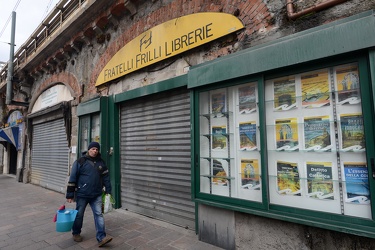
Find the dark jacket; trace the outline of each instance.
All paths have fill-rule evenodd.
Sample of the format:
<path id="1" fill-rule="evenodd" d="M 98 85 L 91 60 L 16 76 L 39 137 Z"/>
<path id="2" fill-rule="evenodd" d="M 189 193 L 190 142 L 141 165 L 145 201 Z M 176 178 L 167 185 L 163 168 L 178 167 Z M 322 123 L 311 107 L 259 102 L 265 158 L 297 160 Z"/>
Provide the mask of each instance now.
<path id="1" fill-rule="evenodd" d="M 109 194 L 111 193 L 111 186 L 109 174 L 108 169 L 105 163 L 101 157 L 100 153 L 94 158 L 92 158 L 86 154 L 74 162 L 73 165 L 67 188 L 66 198 L 70 199 L 74 198 L 74 194 L 76 191 L 76 196 L 84 198 L 94 198 L 102 194 L 103 187 L 105 187 L 105 192 Z"/>

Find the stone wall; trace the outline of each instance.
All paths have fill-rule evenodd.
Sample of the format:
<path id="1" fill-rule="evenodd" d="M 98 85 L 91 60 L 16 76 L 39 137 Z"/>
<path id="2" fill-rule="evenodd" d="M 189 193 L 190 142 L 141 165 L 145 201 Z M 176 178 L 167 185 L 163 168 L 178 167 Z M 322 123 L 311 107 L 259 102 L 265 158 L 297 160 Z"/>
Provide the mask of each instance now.
<path id="1" fill-rule="evenodd" d="M 363 250 L 372 250 L 375 245 L 375 240 L 369 238 L 352 235 L 324 229 L 296 224 L 294 223 L 277 220 L 241 213 L 235 213 L 236 223 L 235 227 L 236 245 L 238 250 L 253 249 L 265 250 L 276 249 L 283 249 L 288 250 L 292 249 L 305 250 L 339 249 L 352 250 L 362 249 Z"/>

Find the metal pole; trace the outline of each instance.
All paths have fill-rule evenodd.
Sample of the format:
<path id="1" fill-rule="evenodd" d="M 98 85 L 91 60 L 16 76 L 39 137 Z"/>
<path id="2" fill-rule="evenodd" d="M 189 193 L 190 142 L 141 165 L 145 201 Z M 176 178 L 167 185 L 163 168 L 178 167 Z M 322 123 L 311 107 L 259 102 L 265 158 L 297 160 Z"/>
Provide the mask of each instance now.
<path id="1" fill-rule="evenodd" d="M 12 101 L 12 97 L 13 93 L 12 90 L 13 70 L 14 54 L 15 40 L 15 36 L 16 16 L 16 12 L 14 11 L 12 11 L 12 19 L 11 34 L 10 49 L 10 53 L 8 65 L 7 81 L 6 96 L 6 105 L 10 105 Z"/>

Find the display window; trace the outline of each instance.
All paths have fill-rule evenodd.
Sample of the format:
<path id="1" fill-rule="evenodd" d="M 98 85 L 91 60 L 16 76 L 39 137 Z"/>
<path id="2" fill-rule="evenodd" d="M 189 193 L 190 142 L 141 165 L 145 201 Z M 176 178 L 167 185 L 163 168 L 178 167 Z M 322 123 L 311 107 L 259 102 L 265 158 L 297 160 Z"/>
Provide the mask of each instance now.
<path id="1" fill-rule="evenodd" d="M 285 215 L 314 223 L 328 217 L 332 226 L 337 221 L 348 223 L 360 224 L 375 227 L 371 194 L 374 190 L 372 165 L 374 156 L 373 138 L 373 108 L 371 104 L 371 89 L 364 64 L 362 59 L 352 62 L 331 64 L 321 67 L 315 66 L 291 71 L 291 74 L 279 72 L 275 77 L 263 75 L 248 82 L 242 78 L 239 82 L 226 82 L 211 88 L 207 86 L 194 92 L 195 113 L 194 118 L 195 122 L 194 133 L 196 158 L 195 163 L 195 199 L 242 211 L 256 211 L 250 209 L 257 207 L 256 214 L 263 210 L 263 215 L 268 214 L 275 218 L 281 213 Z"/>
<path id="2" fill-rule="evenodd" d="M 260 202 L 262 193 L 261 188 L 261 181 L 259 139 L 259 131 L 257 128 L 259 121 L 259 117 L 257 105 L 257 82 L 251 82 L 242 85 L 228 88 L 224 88 L 200 93 L 199 100 L 206 100 L 199 110 L 200 118 L 200 188 L 201 192 L 210 194 L 247 199 Z"/>
<path id="3" fill-rule="evenodd" d="M 360 92 L 358 65 L 356 63 L 335 66 L 276 79 L 272 79 L 265 82 L 265 106 L 267 134 L 267 151 L 270 203 L 306 209 L 366 218 L 371 218 L 371 208 L 368 169 L 366 162 L 366 154 L 365 135 Z"/>

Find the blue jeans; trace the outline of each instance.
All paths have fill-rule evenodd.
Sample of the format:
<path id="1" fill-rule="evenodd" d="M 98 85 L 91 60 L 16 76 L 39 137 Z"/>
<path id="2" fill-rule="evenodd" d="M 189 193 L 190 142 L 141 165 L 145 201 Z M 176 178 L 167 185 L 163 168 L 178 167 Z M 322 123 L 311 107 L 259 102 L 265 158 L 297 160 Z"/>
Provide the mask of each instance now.
<path id="1" fill-rule="evenodd" d="M 80 234 L 83 224 L 83 219 L 85 210 L 87 206 L 87 204 L 90 204 L 91 209 L 93 213 L 95 223 L 96 231 L 96 238 L 99 243 L 105 236 L 106 238 L 105 227 L 104 218 L 102 212 L 102 197 L 101 195 L 95 198 L 87 198 L 77 197 L 76 202 L 76 210 L 78 210 L 78 212 L 73 225 L 72 229 L 72 233 L 73 235 Z"/>

